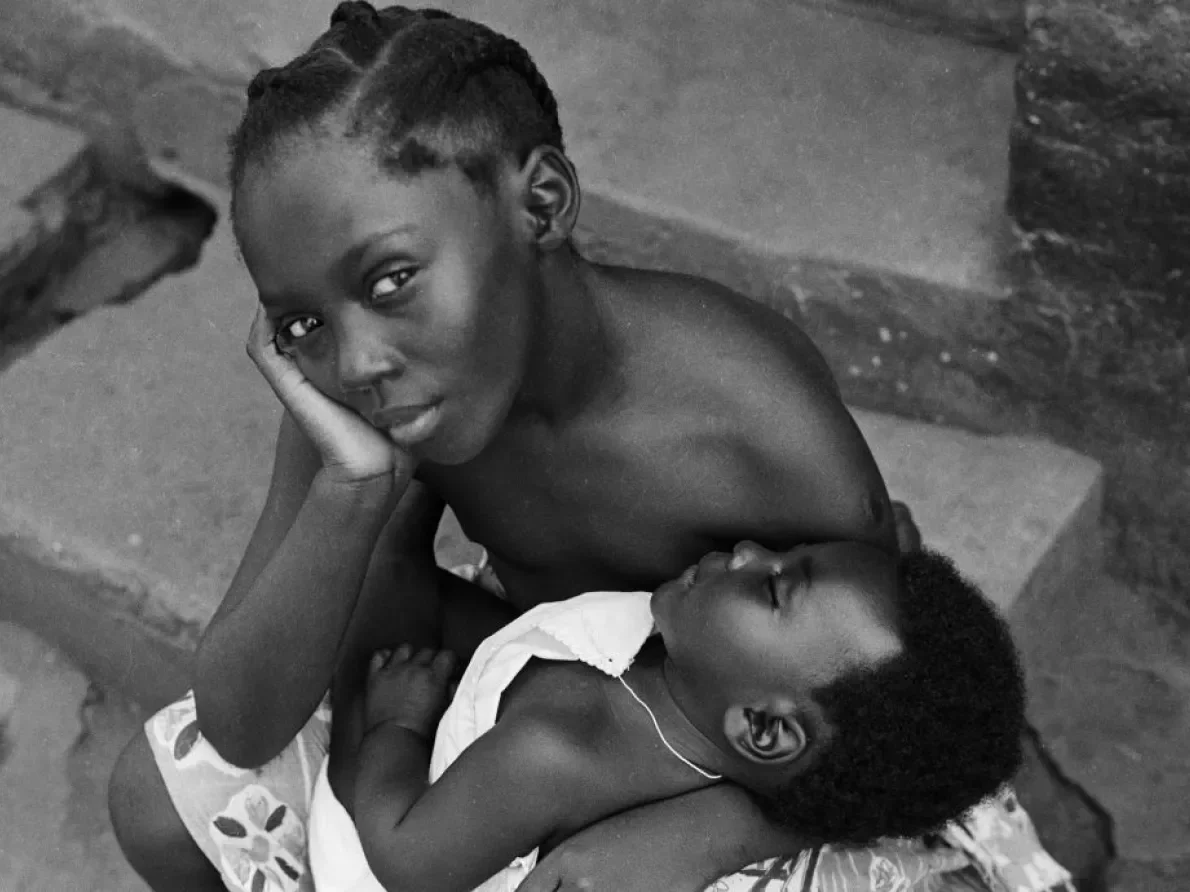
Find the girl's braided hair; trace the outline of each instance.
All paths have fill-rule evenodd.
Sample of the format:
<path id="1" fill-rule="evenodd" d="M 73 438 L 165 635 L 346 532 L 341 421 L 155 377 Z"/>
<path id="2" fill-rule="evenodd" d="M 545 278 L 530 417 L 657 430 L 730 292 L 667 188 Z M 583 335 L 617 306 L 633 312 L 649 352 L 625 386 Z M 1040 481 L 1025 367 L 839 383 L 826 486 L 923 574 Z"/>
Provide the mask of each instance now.
<path id="1" fill-rule="evenodd" d="M 343 2 L 334 9 L 328 29 L 305 52 L 282 67 L 262 70 L 247 86 L 248 108 L 230 140 L 232 188 L 239 187 L 247 162 L 266 158 L 283 140 L 296 135 L 339 132 L 351 139 L 370 139 L 383 169 L 409 174 L 455 164 L 480 187 L 493 185 L 496 161 L 509 154 L 522 163 L 532 149 L 542 144 L 564 149 L 555 97 L 526 50 L 517 42 L 482 25 L 439 10 L 393 6 L 378 10 L 367 2 Z"/>

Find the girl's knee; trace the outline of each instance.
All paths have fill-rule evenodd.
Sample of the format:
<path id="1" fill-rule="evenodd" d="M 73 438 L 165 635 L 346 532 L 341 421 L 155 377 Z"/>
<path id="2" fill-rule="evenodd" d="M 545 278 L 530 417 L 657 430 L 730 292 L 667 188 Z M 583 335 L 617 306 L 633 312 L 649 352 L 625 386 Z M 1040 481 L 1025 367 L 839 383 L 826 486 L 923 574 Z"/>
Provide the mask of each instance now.
<path id="1" fill-rule="evenodd" d="M 137 873 L 155 890 L 194 890 L 198 892 L 225 890 L 217 872 L 191 837 L 175 808 L 158 768 L 147 738 L 142 729 L 132 739 L 118 758 L 108 785 L 108 808 L 115 836 L 127 860 Z"/>
<path id="2" fill-rule="evenodd" d="M 163 845 L 180 836 L 189 842 L 189 835 L 177 814 L 157 767 L 155 759 L 143 729 L 132 738 L 118 759 L 108 784 L 108 807 L 115 835 L 126 853 L 130 847 L 140 849 Z"/>

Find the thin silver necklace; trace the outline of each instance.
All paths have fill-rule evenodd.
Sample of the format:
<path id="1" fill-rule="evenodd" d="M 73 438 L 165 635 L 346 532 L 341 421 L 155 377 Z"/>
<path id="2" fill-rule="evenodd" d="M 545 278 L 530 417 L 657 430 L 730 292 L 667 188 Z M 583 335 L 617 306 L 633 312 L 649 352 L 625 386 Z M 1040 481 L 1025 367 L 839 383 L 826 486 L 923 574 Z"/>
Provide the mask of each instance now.
<path id="1" fill-rule="evenodd" d="M 687 766 L 705 778 L 712 780 L 721 780 L 724 775 L 711 773 L 698 766 L 678 752 L 668 741 L 662 731 L 653 710 L 647 704 L 628 684 L 622 675 L 617 677 L 620 682 L 630 694 L 647 712 L 653 724 L 662 743 L 674 756 Z"/>

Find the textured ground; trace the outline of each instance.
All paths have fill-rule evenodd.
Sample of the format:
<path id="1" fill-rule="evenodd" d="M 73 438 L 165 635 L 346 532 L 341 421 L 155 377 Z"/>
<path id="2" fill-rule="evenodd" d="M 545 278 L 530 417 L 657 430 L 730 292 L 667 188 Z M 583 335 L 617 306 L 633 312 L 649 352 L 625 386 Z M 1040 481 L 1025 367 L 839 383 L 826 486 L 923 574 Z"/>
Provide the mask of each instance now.
<path id="1" fill-rule="evenodd" d="M 117 754 L 139 724 L 139 711 L 119 697 L 98 691 L 63 655 L 27 631 L 7 623 L 0 623 L 0 888 L 8 892 L 142 892 L 145 888 L 125 863 L 115 843 L 106 812 L 106 783 Z"/>

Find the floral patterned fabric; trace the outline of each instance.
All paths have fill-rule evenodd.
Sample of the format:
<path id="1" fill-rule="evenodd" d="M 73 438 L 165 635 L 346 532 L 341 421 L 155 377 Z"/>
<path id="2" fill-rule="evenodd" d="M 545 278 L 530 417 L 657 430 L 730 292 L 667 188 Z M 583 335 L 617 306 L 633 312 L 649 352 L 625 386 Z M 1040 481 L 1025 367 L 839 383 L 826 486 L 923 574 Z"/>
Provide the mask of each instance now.
<path id="1" fill-rule="evenodd" d="M 1069 873 L 1048 855 L 1039 843 L 1031 822 L 1010 791 L 1003 794 L 976 807 L 965 821 L 950 825 L 939 838 L 927 840 L 888 840 L 867 849 L 848 849 L 825 846 L 790 859 L 769 859 L 710 885 L 706 892 L 1075 892 Z"/>
<path id="2" fill-rule="evenodd" d="M 241 769 L 224 761 L 198 730 L 193 692 L 148 719 L 145 729 L 159 769 L 178 814 L 203 852 L 220 869 L 225 886 L 234 892 L 315 892 L 307 861 L 306 827 L 314 780 L 329 746 L 330 710 L 325 700 L 292 744 L 275 759 L 259 769 Z"/>

